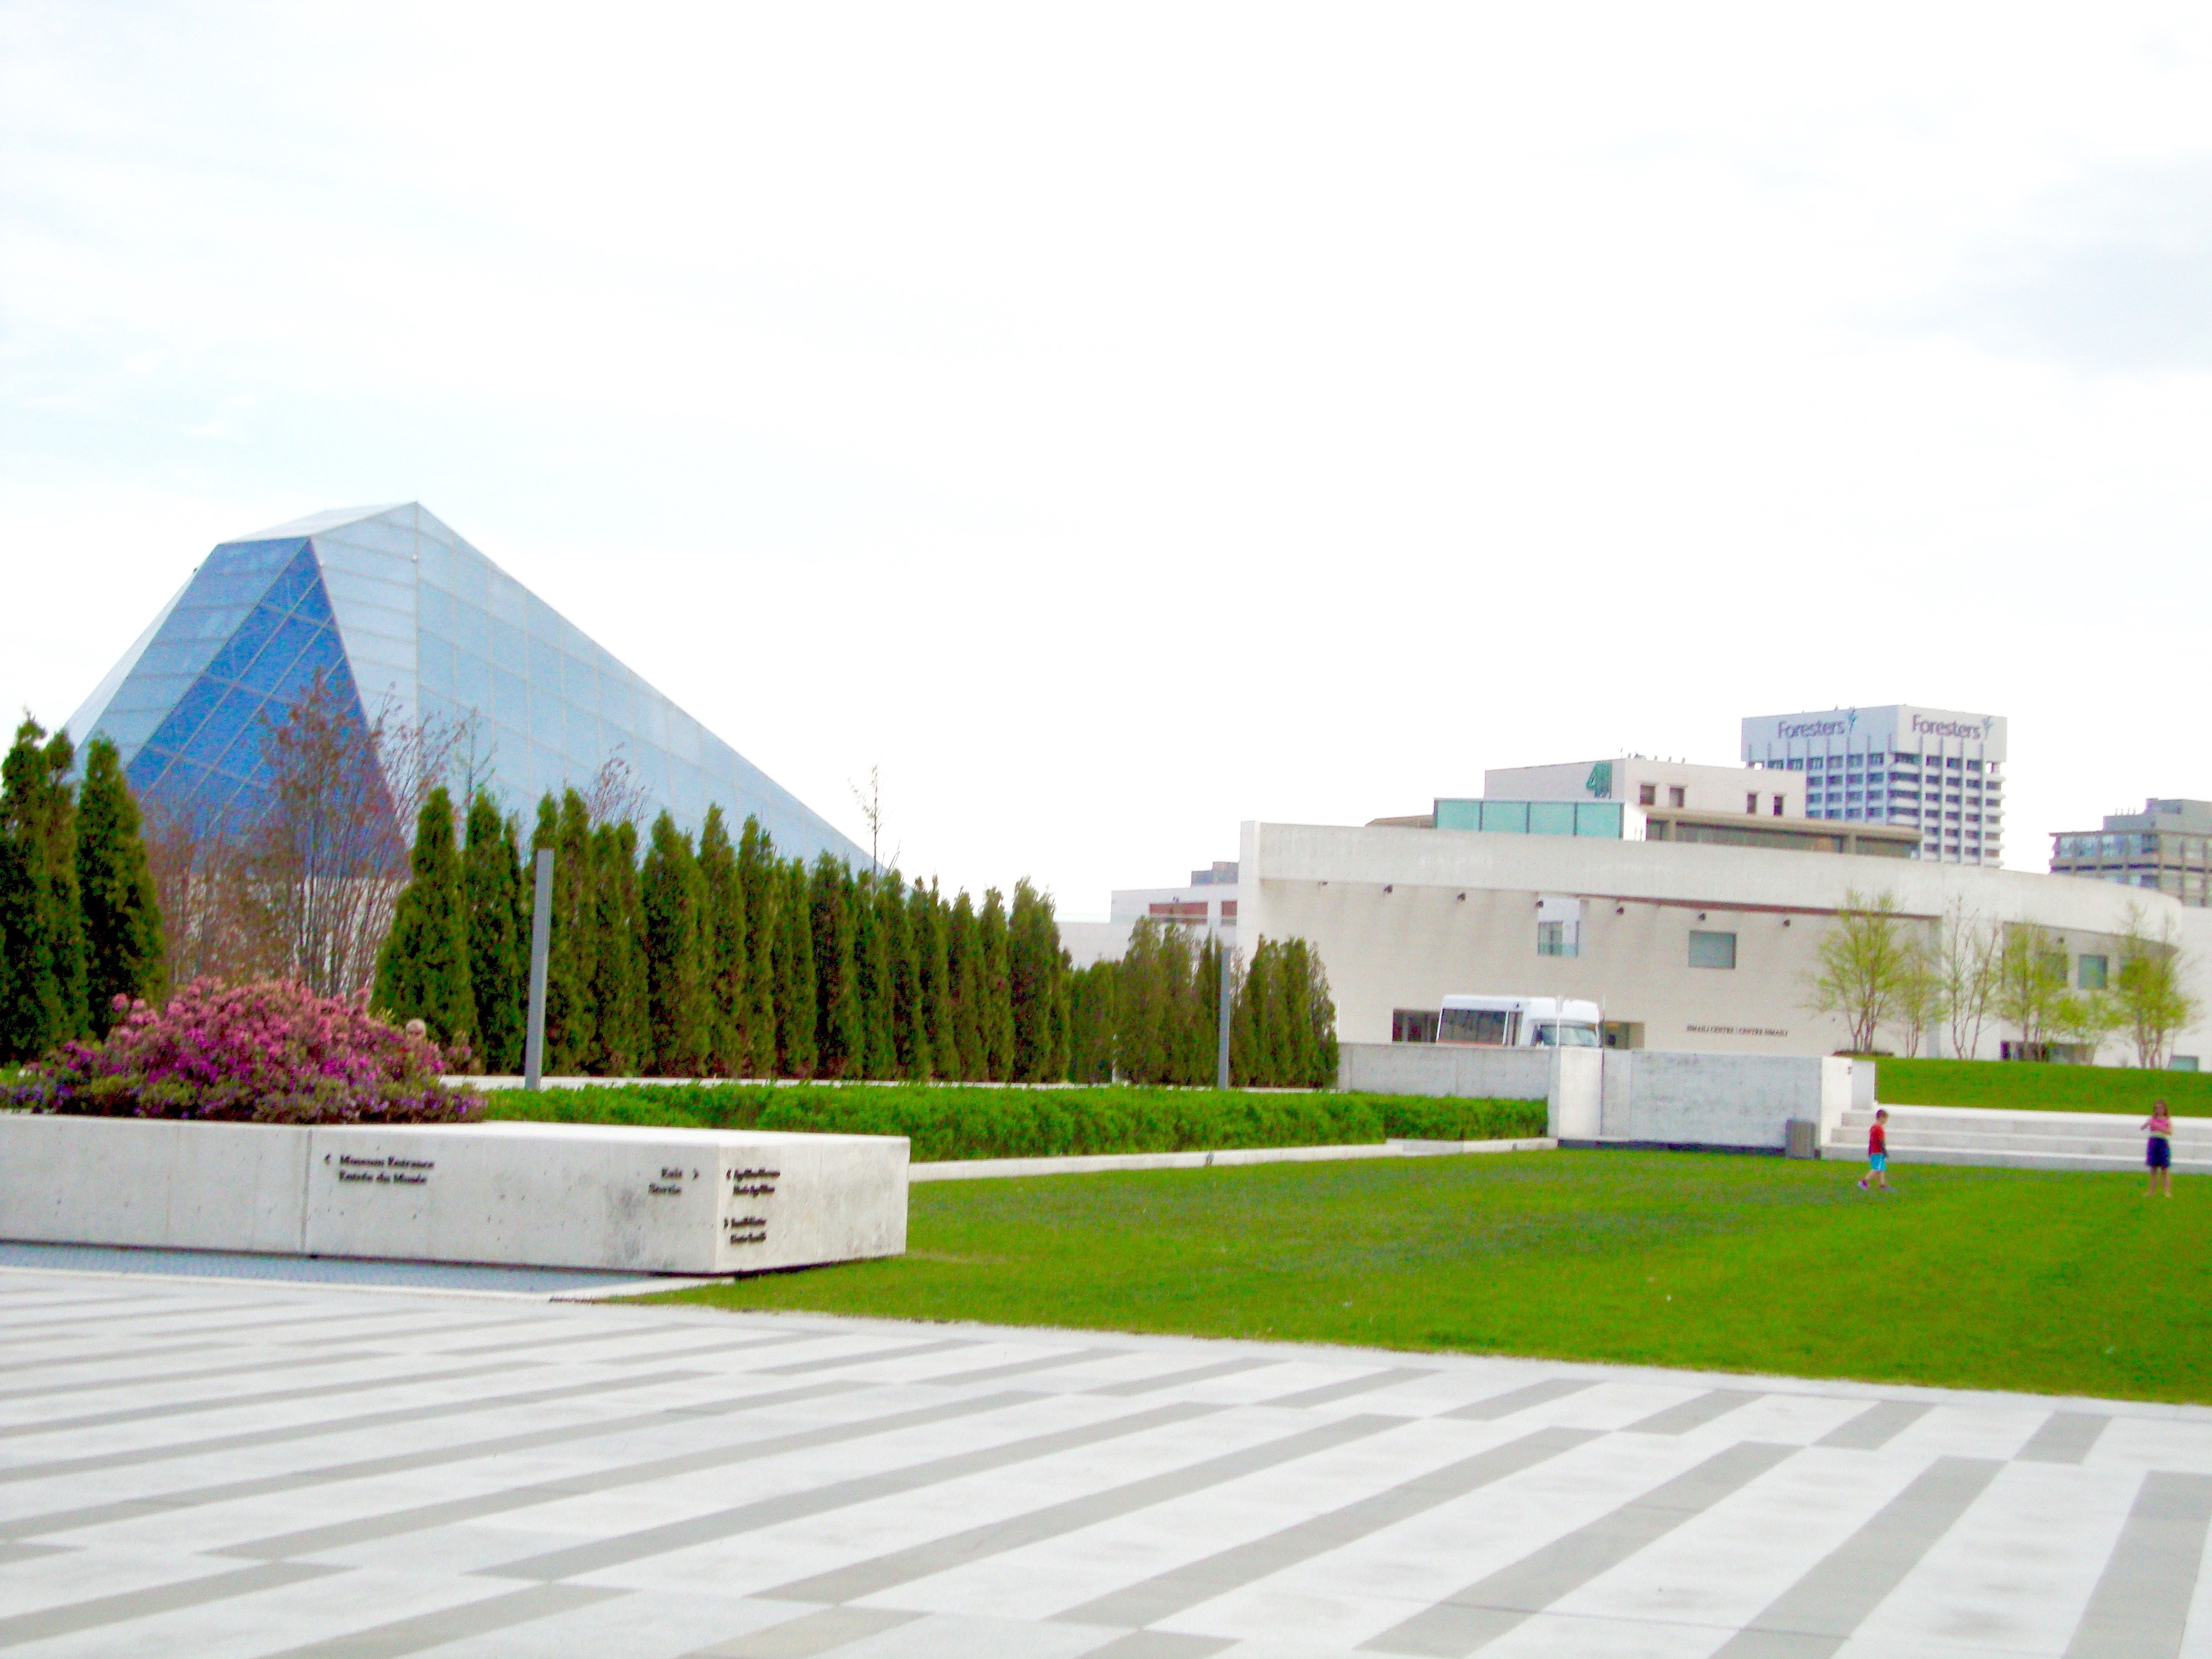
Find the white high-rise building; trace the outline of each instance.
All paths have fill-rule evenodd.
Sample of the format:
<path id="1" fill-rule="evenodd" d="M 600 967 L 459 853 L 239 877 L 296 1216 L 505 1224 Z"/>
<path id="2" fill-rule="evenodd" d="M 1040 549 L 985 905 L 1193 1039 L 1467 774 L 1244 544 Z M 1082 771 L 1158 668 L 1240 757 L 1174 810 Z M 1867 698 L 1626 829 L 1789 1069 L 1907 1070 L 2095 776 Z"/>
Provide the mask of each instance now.
<path id="1" fill-rule="evenodd" d="M 1997 715 L 1893 705 L 1749 717 L 1741 721 L 1741 757 L 1747 765 L 1805 773 L 1807 816 L 1917 827 L 1922 859 L 1994 866 L 2002 864 L 2002 763 L 2007 755 L 2007 720 Z"/>

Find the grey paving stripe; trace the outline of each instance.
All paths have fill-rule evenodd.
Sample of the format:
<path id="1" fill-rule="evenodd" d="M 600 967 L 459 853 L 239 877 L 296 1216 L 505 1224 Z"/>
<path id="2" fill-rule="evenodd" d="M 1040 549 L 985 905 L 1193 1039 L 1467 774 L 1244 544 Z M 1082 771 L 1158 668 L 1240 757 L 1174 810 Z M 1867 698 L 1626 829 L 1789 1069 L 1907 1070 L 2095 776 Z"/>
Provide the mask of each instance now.
<path id="1" fill-rule="evenodd" d="M 470 1638 L 488 1635 L 634 1593 L 621 1589 L 604 1589 L 563 1584 L 543 1584 L 417 1615 L 261 1656 L 266 1659 L 398 1659 Z"/>
<path id="2" fill-rule="evenodd" d="M 734 1341 L 724 1338 L 696 1347 L 662 1351 L 648 1354 L 620 1356 L 594 1362 L 611 1366 L 653 1363 L 657 1361 L 744 1352 L 793 1342 L 821 1340 L 818 1333 L 784 1333 Z"/>
<path id="3" fill-rule="evenodd" d="M 1595 1431 L 1548 1427 L 1449 1464 L 1265 1536 L 1173 1569 L 1054 1615 L 1061 1622 L 1135 1627 L 1146 1626 L 1426 1512 L 1601 1437 Z"/>
<path id="4" fill-rule="evenodd" d="M 1754 1442 L 1736 1443 L 1618 1508 L 1483 1578 L 1361 1645 L 1363 1650 L 1461 1659 L 1499 1638 L 1575 1589 L 1625 1562 L 1652 1543 L 1728 1498 L 1794 1453 L 1796 1447 Z"/>
<path id="5" fill-rule="evenodd" d="M 432 1420 L 672 1382 L 700 1380 L 702 1373 L 682 1370 L 620 1379 L 597 1379 L 521 1393 L 476 1395 L 433 1405 L 405 1406 L 374 1413 L 356 1413 L 295 1425 L 264 1426 L 222 1435 L 0 1468 L 0 1484 L 192 1458 L 232 1449 L 255 1449 L 395 1425 L 412 1425 Z"/>
<path id="6" fill-rule="evenodd" d="M 2058 1411 L 2053 1413 L 2015 1455 L 2018 1461 L 2080 1465 L 2112 1419 L 2103 1413 Z"/>
<path id="7" fill-rule="evenodd" d="M 1325 1404 L 1438 1374 L 1430 1368 L 1393 1367 L 1364 1376 L 1322 1385 L 1258 1402 L 1271 1407 L 1303 1407 Z"/>
<path id="8" fill-rule="evenodd" d="M 756 1375 L 799 1375 L 973 1347 L 978 1345 L 973 1339 L 943 1339 L 861 1352 L 817 1358 L 751 1369 Z"/>
<path id="9" fill-rule="evenodd" d="M 0 1391 L 0 1401 L 44 1396 L 58 1393 L 86 1393 L 169 1385 L 219 1376 L 288 1371 L 362 1360 L 390 1358 L 390 1354 L 380 1350 L 349 1349 L 302 1356 L 263 1357 L 182 1372 L 143 1372 L 134 1370 L 128 1375 L 98 1378 L 76 1378 Z M 188 1350 L 228 1348 L 228 1345 L 210 1342 L 182 1345 L 159 1356 L 164 1358 Z M 74 1364 L 97 1363 L 88 1359 L 70 1362 Z M 106 1356 L 110 1363 L 119 1356 Z M 131 1356 L 134 1361 L 144 1356 Z"/>
<path id="10" fill-rule="evenodd" d="M 1763 1396 L 1758 1393 L 1746 1390 L 1716 1389 L 1657 1412 L 1626 1427 L 1625 1431 L 1678 1436 L 1705 1425 Z"/>
<path id="11" fill-rule="evenodd" d="M 2002 1466 L 1998 1461 L 1948 1456 L 1937 1459 L 1867 1522 L 1765 1607 L 1717 1651 L 1713 1659 L 1828 1659 L 1979 1498 Z"/>
<path id="12" fill-rule="evenodd" d="M 963 1371 L 914 1379 L 916 1382 L 930 1386 L 971 1385 L 1115 1356 L 1126 1351 L 1113 1349 L 1082 1349 Z"/>
<path id="13" fill-rule="evenodd" d="M 2065 1659 L 2134 1659 L 2137 1656 L 2176 1654 L 2182 1640 L 2212 1519 L 2212 1476 L 2154 1471 L 2146 1475 L 2123 1530 L 2065 1652 Z"/>
<path id="14" fill-rule="evenodd" d="M 1284 1362 L 1274 1358 L 1251 1358 L 1222 1361 L 1163 1375 L 1101 1385 L 1085 1391 L 1091 1394 L 1116 1397 L 1129 1397 L 1278 1364 Z"/>
<path id="15" fill-rule="evenodd" d="M 1932 1407 L 1915 1401 L 1880 1401 L 1833 1429 L 1814 1443 L 1821 1447 L 1866 1450 L 1878 1449 L 1888 1444 L 1898 1435 L 1929 1413 Z"/>
<path id="16" fill-rule="evenodd" d="M 0 1618 L 0 1648 L 20 1645 L 251 1595 L 347 1571 L 343 1568 L 303 1563 L 270 1563 L 222 1572 L 166 1585 L 69 1603 Z"/>
<path id="17" fill-rule="evenodd" d="M 661 1409 L 623 1419 L 603 1419 L 449 1446 L 270 1474 L 64 1510 L 50 1511 L 0 1521 L 0 1538 L 41 1535 L 155 1514 L 461 1462 L 516 1448 L 514 1443 L 546 1435 L 590 1436 L 673 1419 L 674 1413 Z M 550 1399 L 599 1394 L 663 1381 L 696 1379 L 696 1373 L 684 1372 L 611 1383 L 586 1383 L 480 1402 L 458 1402 L 468 1410 L 541 1403 Z M 272 1434 L 245 1437 L 251 1444 L 268 1443 L 280 1437 Z M 324 1425 L 320 1432 L 335 1432 L 360 1425 L 357 1419 L 352 1425 Z M 733 1410 L 763 1399 L 732 1401 Z M 416 1420 L 425 1413 L 400 1413 L 404 1420 Z"/>
<path id="18" fill-rule="evenodd" d="M 698 1449 L 471 1496 L 438 1501 L 236 1543 L 212 1553 L 265 1559 L 296 1557 L 464 1522 L 567 1498 L 610 1491 L 999 1410 L 1038 1398 L 1028 1393 L 1008 1393 L 944 1403 L 703 1449 Z M 836 1380 L 795 1386 L 775 1395 L 755 1397 L 755 1404 L 843 1392 L 854 1386 Z"/>
<path id="19" fill-rule="evenodd" d="M 1290 1435 L 979 1526 L 758 1592 L 769 1599 L 839 1603 L 851 1601 L 981 1559 L 1054 1538 L 1170 1502 L 1401 1425 L 1408 1419 L 1395 1416 L 1356 1415 L 1335 1419 Z"/>
<path id="20" fill-rule="evenodd" d="M 1221 1408 L 1196 1402 L 1177 1402 L 1116 1418 L 933 1459 L 919 1464 L 793 1492 L 479 1570 L 485 1576 L 556 1579 L 586 1574 L 994 1470 L 1212 1413 Z"/>
<path id="21" fill-rule="evenodd" d="M 1085 1654 L 1082 1659 L 1207 1659 L 1237 1644 L 1231 1640 L 1152 1631 L 1133 1631 Z"/>
<path id="22" fill-rule="evenodd" d="M 595 1330 L 556 1329 L 536 1337 L 441 1350 L 444 1353 L 457 1357 L 471 1357 L 480 1354 L 515 1352 L 528 1349 L 556 1347 L 565 1349 L 583 1344 L 626 1338 L 664 1336 L 682 1334 L 684 1328 L 641 1323 Z M 543 1322 L 542 1319 L 525 1319 L 510 1322 Z"/>
<path id="23" fill-rule="evenodd" d="M 350 1309 L 337 1312 L 290 1313 L 280 1317 L 224 1323 L 210 1322 L 189 1310 L 148 1316 L 128 1322 L 137 1325 L 148 1319 L 191 1321 L 190 1331 L 151 1333 L 155 1337 L 168 1334 L 231 1337 L 238 1333 L 340 1322 L 359 1322 L 364 1320 L 427 1316 L 425 1310 L 403 1307 Z M 128 1337 L 134 1342 L 144 1340 L 143 1334 L 117 1328 L 122 1322 L 109 1316 L 83 1322 L 103 1333 L 112 1331 L 118 1337 Z M 40 1341 L 64 1340 L 86 1334 L 72 1330 L 32 1339 Z"/>
<path id="24" fill-rule="evenodd" d="M 124 1407 L 92 1414 L 0 1425 L 0 1439 L 78 1431 L 155 1418 L 167 1419 L 212 1411 L 258 1407 L 342 1394 L 356 1400 L 384 1389 L 447 1382 L 509 1371 L 510 1366 L 498 1361 L 435 1371 L 401 1373 L 382 1377 L 354 1378 L 253 1394 L 232 1393 L 195 1400 Z"/>
<path id="25" fill-rule="evenodd" d="M 1482 1421 L 1497 1420 L 1527 1409 L 1595 1387 L 1594 1381 L 1560 1377 L 1537 1382 L 1450 1410 L 1441 1414 L 1444 1418 Z"/>
<path id="26" fill-rule="evenodd" d="M 150 1348 L 137 1345 L 123 1345 L 93 1354 L 50 1356 L 0 1363 L 0 1373 L 80 1367 L 87 1364 L 112 1363 L 127 1358 L 134 1362 L 216 1348 L 230 1349 L 232 1345 L 209 1340 L 198 1340 Z M 72 1382 L 64 1386 L 73 1388 L 83 1385 Z"/>
<path id="27" fill-rule="evenodd" d="M 696 1650 L 683 1659 L 811 1659 L 923 1618 L 921 1613 L 893 1610 L 834 1607 L 820 1610 Z"/>
<path id="28" fill-rule="evenodd" d="M 26 1333 L 53 1333 L 32 1339 L 37 1340 L 57 1340 L 89 1329 L 99 1330 L 123 1323 L 152 1320 L 205 1318 L 207 1310 L 164 1299 L 132 1310 L 118 1310 L 111 1304 L 88 1310 L 73 1304 L 68 1315 L 52 1319 L 7 1322 L 6 1330 L 11 1340 L 23 1340 Z M 220 1310 L 226 1314 L 263 1310 L 280 1307 L 298 1308 L 297 1301 L 274 1300 L 229 1307 Z"/>

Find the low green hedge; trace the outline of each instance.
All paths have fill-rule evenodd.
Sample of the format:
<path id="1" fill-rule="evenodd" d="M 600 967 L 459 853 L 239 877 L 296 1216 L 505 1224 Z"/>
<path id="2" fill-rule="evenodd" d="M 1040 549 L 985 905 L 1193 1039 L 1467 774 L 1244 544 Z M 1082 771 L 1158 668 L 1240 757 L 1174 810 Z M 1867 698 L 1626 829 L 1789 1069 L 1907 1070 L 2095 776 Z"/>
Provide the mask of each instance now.
<path id="1" fill-rule="evenodd" d="M 1546 1103 L 1323 1092 L 1292 1093 L 1122 1086 L 1066 1089 L 1006 1089 L 894 1085 L 837 1087 L 733 1085 L 637 1085 L 489 1092 L 484 1097 L 486 1118 L 645 1126 L 904 1135 L 917 1161 L 1376 1143 L 1393 1138 L 1453 1140 L 1540 1137 L 1546 1129 Z"/>
<path id="2" fill-rule="evenodd" d="M 2133 1115 L 2145 1115 L 2153 1099 L 2164 1098 L 2175 1115 L 2212 1116 L 2212 1073 L 2011 1061 L 1884 1058 L 1877 1062 L 1876 1096 L 1883 1103 Z"/>

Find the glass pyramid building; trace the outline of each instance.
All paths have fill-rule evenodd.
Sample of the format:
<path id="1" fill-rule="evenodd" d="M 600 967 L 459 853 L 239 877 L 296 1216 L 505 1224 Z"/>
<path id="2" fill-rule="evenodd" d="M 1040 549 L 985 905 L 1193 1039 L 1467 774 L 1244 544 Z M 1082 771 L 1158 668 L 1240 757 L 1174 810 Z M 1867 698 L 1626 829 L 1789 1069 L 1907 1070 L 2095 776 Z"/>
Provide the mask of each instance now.
<path id="1" fill-rule="evenodd" d="M 855 845 L 421 507 L 412 503 L 325 513 L 217 545 L 67 724 L 80 747 L 97 731 L 113 739 L 139 799 L 177 814 L 253 817 L 267 781 L 261 755 L 263 733 L 321 675 L 351 717 L 471 728 L 481 770 L 484 755 L 506 810 L 523 812 L 526 826 L 544 791 L 588 786 L 611 758 L 627 764 L 652 816 L 663 807 L 696 832 L 710 803 L 721 805 L 732 832 L 755 814 L 786 856 L 829 853 L 858 863 L 866 857 Z"/>

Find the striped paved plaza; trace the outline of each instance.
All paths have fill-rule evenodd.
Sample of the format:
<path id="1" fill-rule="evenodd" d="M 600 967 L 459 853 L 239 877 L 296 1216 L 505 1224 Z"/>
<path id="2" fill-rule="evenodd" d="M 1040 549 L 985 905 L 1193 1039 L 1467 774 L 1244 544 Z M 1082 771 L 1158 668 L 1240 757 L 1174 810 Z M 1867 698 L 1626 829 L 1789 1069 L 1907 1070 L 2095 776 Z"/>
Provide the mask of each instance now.
<path id="1" fill-rule="evenodd" d="M 299 1284 L 170 1280 L 21 1270 L 0 1273 L 0 1650 L 36 1656 L 441 1656 L 898 1659 L 1200 1659 L 1203 1656 L 1617 1656 L 1648 1659 L 2212 1654 L 2212 1411 L 1478 1358 L 354 1290 Z"/>

